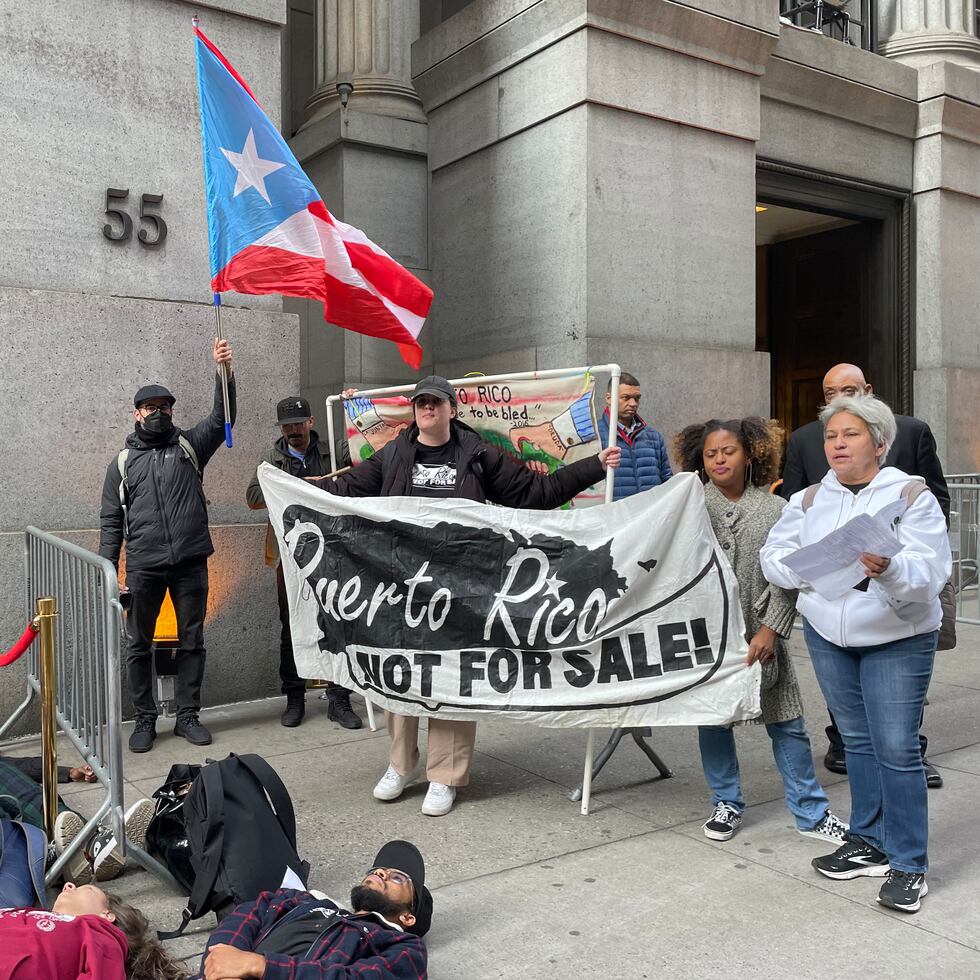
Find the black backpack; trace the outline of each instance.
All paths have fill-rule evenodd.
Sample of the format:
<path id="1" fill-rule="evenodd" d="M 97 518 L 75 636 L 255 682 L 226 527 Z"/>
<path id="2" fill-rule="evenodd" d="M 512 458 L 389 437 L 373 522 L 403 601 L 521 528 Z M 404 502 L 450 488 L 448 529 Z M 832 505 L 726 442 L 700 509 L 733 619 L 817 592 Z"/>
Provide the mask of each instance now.
<path id="1" fill-rule="evenodd" d="M 289 795 L 277 773 L 257 754 L 231 755 L 203 766 L 178 764 L 172 767 L 166 783 L 154 795 L 158 806 L 147 832 L 148 850 L 159 857 L 190 896 L 177 931 L 159 934 L 162 940 L 181 935 L 190 921 L 214 910 L 219 920 L 240 903 L 254 900 L 262 891 L 279 889 L 290 870 L 306 886 L 310 866 L 297 855 L 295 816 Z"/>

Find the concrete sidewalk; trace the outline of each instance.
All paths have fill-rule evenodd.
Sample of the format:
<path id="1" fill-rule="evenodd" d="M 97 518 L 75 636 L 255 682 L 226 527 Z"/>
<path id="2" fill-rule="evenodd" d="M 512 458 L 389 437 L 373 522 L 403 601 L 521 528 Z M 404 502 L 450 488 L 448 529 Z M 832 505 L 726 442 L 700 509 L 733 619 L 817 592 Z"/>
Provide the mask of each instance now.
<path id="1" fill-rule="evenodd" d="M 415 841 L 426 857 L 436 911 L 428 943 L 433 980 L 489 980 L 493 978 L 716 978 L 939 977 L 954 980 L 980 977 L 980 850 L 973 835 L 980 795 L 980 628 L 961 627 L 959 649 L 938 655 L 925 726 L 931 760 L 944 775 L 945 787 L 931 792 L 930 894 L 914 917 L 885 911 L 874 903 L 879 881 L 833 882 L 814 873 L 808 862 L 830 846 L 798 835 L 782 798 L 781 783 L 764 729 L 755 726 L 739 731 L 740 761 L 748 810 L 738 835 L 724 845 L 707 841 L 700 830 L 710 806 L 691 729 L 656 729 L 653 742 L 676 776 L 661 781 L 632 742 L 626 740 L 596 782 L 592 815 L 583 818 L 566 794 L 580 780 L 586 733 L 548 730 L 494 721 L 481 722 L 470 787 L 462 790 L 450 816 L 429 819 L 420 813 L 424 782 L 388 805 L 373 801 L 371 789 L 386 767 L 386 733 L 348 732 L 326 721 L 326 704 L 310 693 L 306 720 L 298 730 L 279 726 L 280 699 L 205 711 L 216 744 L 199 750 L 172 736 L 165 720 L 152 753 L 125 756 L 127 803 L 154 792 L 173 763 L 254 750 L 267 758 L 282 776 L 295 802 L 301 854 L 312 863 L 311 884 L 343 901 L 385 839 L 402 837 Z M 184 901 L 145 872 L 129 870 L 109 887 L 144 910 L 157 928 L 174 928 Z M 793 643 L 818 764 L 825 749 L 825 712 L 801 638 Z M 209 917 L 170 948 L 194 964 L 214 920 Z M 848 818 L 848 783 L 818 767 L 837 814 Z M 93 812 L 99 789 L 69 784 L 64 793 L 81 812 Z M 37 742 L 18 742 L 3 748 L 13 754 L 35 754 Z M 68 764 L 74 753 L 66 746 L 59 761 Z"/>

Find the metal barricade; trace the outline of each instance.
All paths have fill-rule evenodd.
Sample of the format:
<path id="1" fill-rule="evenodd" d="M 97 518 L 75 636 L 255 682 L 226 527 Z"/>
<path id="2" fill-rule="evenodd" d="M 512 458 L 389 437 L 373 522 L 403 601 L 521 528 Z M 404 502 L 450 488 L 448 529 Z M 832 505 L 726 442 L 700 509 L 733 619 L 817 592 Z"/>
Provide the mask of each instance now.
<path id="1" fill-rule="evenodd" d="M 957 598 L 957 622 L 980 625 L 980 559 L 978 555 L 978 529 L 980 525 L 980 479 L 976 482 L 949 482 L 950 502 L 950 545 L 953 556 L 953 573 L 952 578 Z"/>
<path id="2" fill-rule="evenodd" d="M 142 849 L 126 842 L 124 827 L 124 789 L 121 723 L 122 719 L 120 655 L 123 624 L 116 571 L 111 562 L 51 534 L 29 527 L 25 536 L 25 590 L 28 619 L 33 617 L 37 598 L 50 596 L 56 600 L 57 614 L 54 629 L 55 651 L 55 713 L 57 728 L 64 733 L 93 770 L 106 795 L 96 813 L 46 873 L 48 883 L 58 878 L 67 861 L 82 847 L 99 824 L 108 824 L 121 848 L 143 866 L 171 884 L 177 885 L 164 867 Z M 0 739 L 8 732 L 37 696 L 42 696 L 40 654 L 36 644 L 27 654 L 27 690 L 25 699 L 0 728 Z M 51 744 L 43 746 L 47 754 L 54 750 L 52 733 Z"/>

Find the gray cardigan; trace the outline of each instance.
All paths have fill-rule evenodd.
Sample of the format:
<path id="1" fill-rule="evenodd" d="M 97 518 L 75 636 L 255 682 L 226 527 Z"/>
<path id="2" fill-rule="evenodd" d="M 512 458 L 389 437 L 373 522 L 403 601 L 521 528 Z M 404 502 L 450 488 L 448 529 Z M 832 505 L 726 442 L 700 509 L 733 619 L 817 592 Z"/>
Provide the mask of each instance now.
<path id="1" fill-rule="evenodd" d="M 764 665 L 761 697 L 762 723 L 777 723 L 800 717 L 803 713 L 803 702 L 794 668 L 784 640 L 790 636 L 795 616 L 796 593 L 769 584 L 763 576 L 759 555 L 770 530 L 779 518 L 786 501 L 755 486 L 747 486 L 740 500 L 732 503 L 710 481 L 705 487 L 705 501 L 715 535 L 734 570 L 740 593 L 740 600 L 746 627 L 746 641 L 750 640 L 761 626 L 767 626 L 777 633 L 775 666 L 777 675 L 773 681 L 773 666 Z"/>

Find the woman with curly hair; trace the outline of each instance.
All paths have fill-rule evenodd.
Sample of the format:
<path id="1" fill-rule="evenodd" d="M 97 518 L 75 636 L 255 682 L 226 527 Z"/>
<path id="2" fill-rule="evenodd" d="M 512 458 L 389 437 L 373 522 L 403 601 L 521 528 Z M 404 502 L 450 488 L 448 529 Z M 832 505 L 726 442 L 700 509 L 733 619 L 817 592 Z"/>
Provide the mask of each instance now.
<path id="1" fill-rule="evenodd" d="M 674 452 L 684 470 L 698 472 L 705 485 L 705 502 L 716 537 L 733 568 L 738 583 L 748 645 L 747 666 L 760 662 L 762 679 L 761 717 L 771 740 L 775 760 L 783 779 L 786 802 L 802 835 L 841 843 L 848 828 L 831 812 L 826 794 L 816 776 L 809 738 L 803 718 L 803 703 L 793 664 L 786 647 L 795 616 L 796 594 L 769 584 L 763 576 L 758 554 L 787 502 L 765 490 L 777 477 L 781 453 L 782 431 L 774 421 L 751 417 L 728 421 L 714 420 L 685 428 L 674 440 Z M 739 827 L 744 809 L 733 726 L 699 726 L 699 743 L 705 778 L 712 792 L 713 813 L 703 826 L 705 836 L 713 840 L 729 840 Z"/>
<path id="2" fill-rule="evenodd" d="M 149 935 L 148 921 L 139 910 L 92 884 L 77 886 L 69 881 L 58 895 L 50 911 L 32 908 L 0 909 L 0 980 L 82 980 L 186 980 L 187 972 L 165 952 L 161 944 Z"/>

